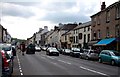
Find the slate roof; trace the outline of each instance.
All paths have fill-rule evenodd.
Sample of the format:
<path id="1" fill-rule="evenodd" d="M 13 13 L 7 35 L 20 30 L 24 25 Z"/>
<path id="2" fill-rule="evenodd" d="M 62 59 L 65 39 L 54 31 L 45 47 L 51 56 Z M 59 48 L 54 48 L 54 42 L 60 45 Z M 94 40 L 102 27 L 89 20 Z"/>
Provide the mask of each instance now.
<path id="1" fill-rule="evenodd" d="M 87 21 L 89 22 L 81 23 L 83 24 L 76 26 L 78 27 L 73 28 L 75 29 L 73 30 L 82 28 L 84 27 L 89 26 L 91 25 L 91 21 Z"/>

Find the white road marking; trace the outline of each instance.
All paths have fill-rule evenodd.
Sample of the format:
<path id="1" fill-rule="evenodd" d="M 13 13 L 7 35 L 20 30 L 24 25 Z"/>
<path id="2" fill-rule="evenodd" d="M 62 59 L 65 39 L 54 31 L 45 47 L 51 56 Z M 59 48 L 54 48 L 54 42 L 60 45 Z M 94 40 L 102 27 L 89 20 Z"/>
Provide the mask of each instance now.
<path id="1" fill-rule="evenodd" d="M 47 57 L 47 58 L 54 59 L 55 59 L 55 58 L 48 56 Z"/>
<path id="2" fill-rule="evenodd" d="M 41 56 L 41 58 L 46 59 L 46 58 Z"/>
<path id="3" fill-rule="evenodd" d="M 22 70 L 20 69 L 21 74 L 22 72 Z"/>
<path id="4" fill-rule="evenodd" d="M 93 70 L 80 66 L 80 68 L 86 70 L 96 73 L 103 75 L 108 76 L 108 75 L 97 71 Z"/>
<path id="5" fill-rule="evenodd" d="M 21 67 L 18 68 L 21 70 Z"/>
<path id="6" fill-rule="evenodd" d="M 59 61 L 70 65 L 72 63 L 68 62 L 61 60 L 57 60 Z"/>
<path id="7" fill-rule="evenodd" d="M 49 62 L 55 65 L 57 65 L 57 63 L 51 62 Z"/>
<path id="8" fill-rule="evenodd" d="M 41 56 L 45 56 L 47 55 L 41 54 Z"/>
<path id="9" fill-rule="evenodd" d="M 18 55 L 17 56 L 18 63 L 20 74 L 21 75 L 23 75 L 23 73 L 20 63 L 21 65 Z"/>
<path id="10" fill-rule="evenodd" d="M 23 73 L 20 74 L 23 75 Z"/>

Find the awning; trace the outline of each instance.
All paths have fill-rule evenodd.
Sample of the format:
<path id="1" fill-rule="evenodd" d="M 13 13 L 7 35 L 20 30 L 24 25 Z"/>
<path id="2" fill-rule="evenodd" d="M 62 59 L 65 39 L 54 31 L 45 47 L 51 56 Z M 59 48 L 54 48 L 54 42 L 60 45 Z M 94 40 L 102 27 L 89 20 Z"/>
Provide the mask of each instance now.
<path id="1" fill-rule="evenodd" d="M 99 41 L 90 41 L 89 40 L 88 45 L 91 46 L 97 43 Z"/>
<path id="2" fill-rule="evenodd" d="M 97 44 L 94 44 L 94 46 L 107 45 L 114 41 L 116 38 L 110 38 L 108 39 L 104 39 L 100 40 Z"/>

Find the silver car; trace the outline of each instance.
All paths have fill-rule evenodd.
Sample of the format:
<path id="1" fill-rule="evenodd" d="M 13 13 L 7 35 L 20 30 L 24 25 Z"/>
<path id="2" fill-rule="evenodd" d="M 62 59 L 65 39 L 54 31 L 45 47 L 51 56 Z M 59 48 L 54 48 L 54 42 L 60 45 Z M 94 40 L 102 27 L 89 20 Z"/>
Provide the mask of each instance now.
<path id="1" fill-rule="evenodd" d="M 84 53 L 82 55 L 81 53 L 81 58 L 85 59 L 89 60 L 87 59 L 98 60 L 99 58 L 99 54 L 94 50 L 88 49 L 84 49 Z"/>
<path id="2" fill-rule="evenodd" d="M 46 55 L 55 55 L 59 56 L 59 52 L 56 48 L 52 47 L 49 47 L 46 51 Z"/>

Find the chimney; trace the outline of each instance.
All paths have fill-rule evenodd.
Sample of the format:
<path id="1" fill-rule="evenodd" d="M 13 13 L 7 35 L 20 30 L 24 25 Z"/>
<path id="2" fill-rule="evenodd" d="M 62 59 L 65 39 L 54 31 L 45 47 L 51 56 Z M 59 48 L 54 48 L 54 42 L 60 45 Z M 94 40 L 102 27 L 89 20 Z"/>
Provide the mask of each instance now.
<path id="1" fill-rule="evenodd" d="M 39 31 L 44 30 L 41 28 L 39 28 Z"/>
<path id="2" fill-rule="evenodd" d="M 102 2 L 101 9 L 102 10 L 104 10 L 106 7 L 105 2 Z"/>
<path id="3" fill-rule="evenodd" d="M 54 30 L 56 30 L 60 27 L 55 26 L 54 25 Z"/>

